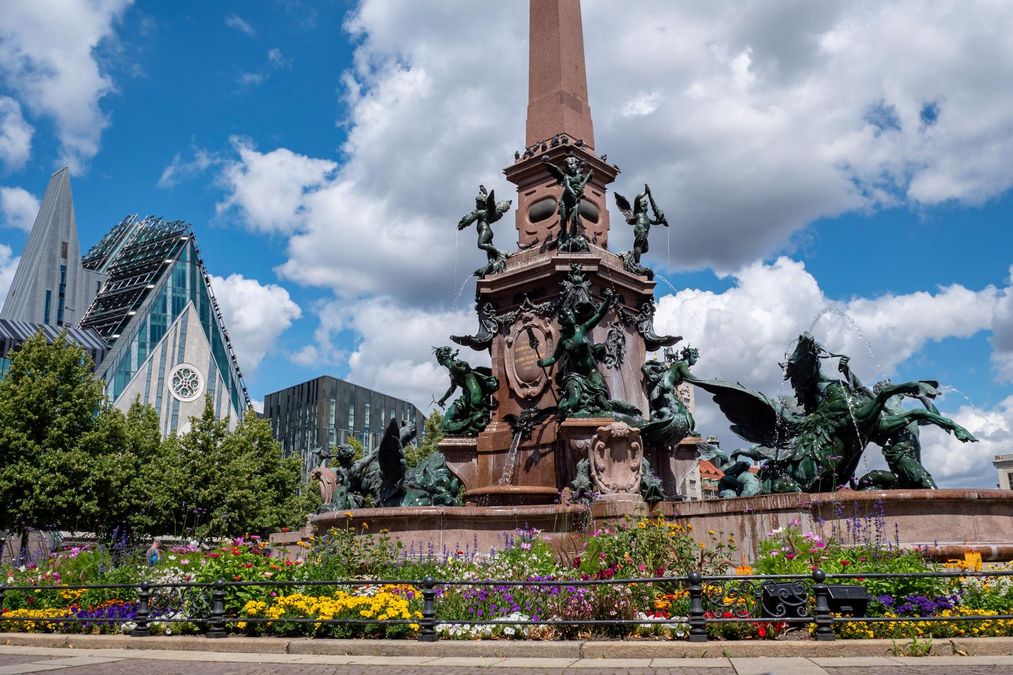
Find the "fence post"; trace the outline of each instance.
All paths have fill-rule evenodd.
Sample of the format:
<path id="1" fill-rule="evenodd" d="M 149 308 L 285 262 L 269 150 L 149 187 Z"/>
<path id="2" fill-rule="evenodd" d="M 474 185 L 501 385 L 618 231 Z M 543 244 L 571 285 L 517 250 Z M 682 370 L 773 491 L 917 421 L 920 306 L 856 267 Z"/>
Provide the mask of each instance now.
<path id="1" fill-rule="evenodd" d="M 690 630 L 689 637 L 689 642 L 708 642 L 705 613 L 702 600 L 703 595 L 702 576 L 700 572 L 694 571 L 688 575 L 690 604 L 689 617 Z"/>
<path id="2" fill-rule="evenodd" d="M 431 577 L 426 577 L 423 583 L 423 605 L 421 627 L 418 640 L 424 642 L 434 642 L 439 640 L 435 630 L 436 621 L 435 606 L 435 580 Z"/>
<path id="3" fill-rule="evenodd" d="M 225 598 L 225 581 L 219 578 L 214 584 L 214 588 L 212 596 L 213 605 L 210 620 L 211 625 L 206 637 L 211 638 L 222 638 L 226 636 L 225 625 L 225 608 L 224 604 Z"/>
<path id="4" fill-rule="evenodd" d="M 150 609 L 149 605 L 150 599 L 150 585 L 146 580 L 140 584 L 138 595 L 138 610 L 135 619 L 135 628 L 130 632 L 131 637 L 146 637 L 150 636 L 149 621 Z"/>
<path id="5" fill-rule="evenodd" d="M 814 638 L 819 641 L 835 641 L 835 634 L 832 627 L 834 621 L 830 611 L 828 600 L 828 588 L 825 583 L 826 573 L 821 569 L 817 569 L 812 572 L 812 577 L 815 582 L 813 589 L 815 598 L 814 613 L 814 620 L 816 627 Z"/>

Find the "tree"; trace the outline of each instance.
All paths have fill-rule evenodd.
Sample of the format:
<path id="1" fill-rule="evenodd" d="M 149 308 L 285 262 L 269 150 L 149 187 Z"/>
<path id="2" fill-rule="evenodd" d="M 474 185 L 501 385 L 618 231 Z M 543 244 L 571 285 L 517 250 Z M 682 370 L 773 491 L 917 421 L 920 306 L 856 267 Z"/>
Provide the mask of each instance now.
<path id="1" fill-rule="evenodd" d="M 301 491 L 301 472 L 298 458 L 282 458 L 281 446 L 273 437 L 268 424 L 250 410 L 233 431 L 229 431 L 227 421 L 215 419 L 213 405 L 208 398 L 202 417 L 192 419 L 191 431 L 168 444 L 163 463 L 164 485 L 173 491 L 166 511 L 172 514 L 173 534 L 190 534 L 199 539 L 241 535 L 248 533 L 266 534 L 283 526 L 299 525 L 315 508 L 314 491 Z"/>
<path id="2" fill-rule="evenodd" d="M 412 469 L 432 454 L 439 451 L 438 443 L 443 439 L 442 421 L 443 417 L 440 411 L 435 410 L 426 418 L 422 435 L 417 446 L 406 448 L 405 453 L 406 466 Z"/>
<path id="3" fill-rule="evenodd" d="M 112 469 L 122 460 L 124 430 L 121 413 L 105 407 L 102 384 L 94 379 L 90 360 L 85 351 L 61 335 L 50 345 L 41 333 L 30 338 L 13 354 L 7 376 L 0 384 L 0 530 L 22 532 L 22 549 L 27 545 L 28 528 L 46 529 L 99 530 L 102 523 L 106 497 L 118 489 L 121 474 Z"/>

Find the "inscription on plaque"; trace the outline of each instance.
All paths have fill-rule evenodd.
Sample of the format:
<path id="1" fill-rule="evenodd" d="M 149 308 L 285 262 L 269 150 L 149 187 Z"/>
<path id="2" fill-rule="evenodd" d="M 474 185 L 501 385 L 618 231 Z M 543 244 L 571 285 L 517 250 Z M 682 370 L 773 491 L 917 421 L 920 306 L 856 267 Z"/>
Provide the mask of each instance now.
<path id="1" fill-rule="evenodd" d="M 536 363 L 539 359 L 552 354 L 555 344 L 555 337 L 552 327 L 546 319 L 531 312 L 524 312 L 512 326 L 505 341 L 507 348 L 506 359 L 506 368 L 507 376 L 514 391 L 523 398 L 531 398 L 539 395 L 544 389 L 548 381 L 546 370 Z"/>

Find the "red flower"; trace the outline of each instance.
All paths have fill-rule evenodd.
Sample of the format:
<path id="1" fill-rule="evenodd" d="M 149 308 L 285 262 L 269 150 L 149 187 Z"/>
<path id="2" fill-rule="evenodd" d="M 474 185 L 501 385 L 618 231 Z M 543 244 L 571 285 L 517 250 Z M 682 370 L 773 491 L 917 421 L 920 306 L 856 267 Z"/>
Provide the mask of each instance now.
<path id="1" fill-rule="evenodd" d="M 759 624 L 757 628 L 757 633 L 758 637 L 763 638 L 765 638 L 767 633 L 766 630 L 765 626 L 763 624 Z"/>
<path id="2" fill-rule="evenodd" d="M 851 560 L 844 559 L 839 562 L 843 566 L 848 566 L 852 564 Z"/>
<path id="3" fill-rule="evenodd" d="M 218 553 L 213 552 L 206 554 L 211 558 L 219 558 L 220 556 L 220 554 Z"/>
<path id="4" fill-rule="evenodd" d="M 253 564 L 251 563 L 245 563 L 243 566 L 248 569 L 253 567 Z"/>
<path id="5" fill-rule="evenodd" d="M 237 581 L 241 581 L 242 579 L 243 578 L 239 575 L 234 575 L 234 580 Z"/>

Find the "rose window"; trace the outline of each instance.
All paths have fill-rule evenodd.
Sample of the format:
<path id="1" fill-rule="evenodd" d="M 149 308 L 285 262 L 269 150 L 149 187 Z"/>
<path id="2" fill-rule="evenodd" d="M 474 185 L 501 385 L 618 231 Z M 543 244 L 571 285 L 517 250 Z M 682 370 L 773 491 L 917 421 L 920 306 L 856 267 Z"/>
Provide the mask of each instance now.
<path id="1" fill-rule="evenodd" d="M 169 387 L 170 391 L 175 398 L 184 402 L 195 400 L 203 393 L 203 381 L 201 375 L 197 369 L 192 366 L 185 364 L 181 364 L 174 369 L 170 375 L 169 382 Z"/>

